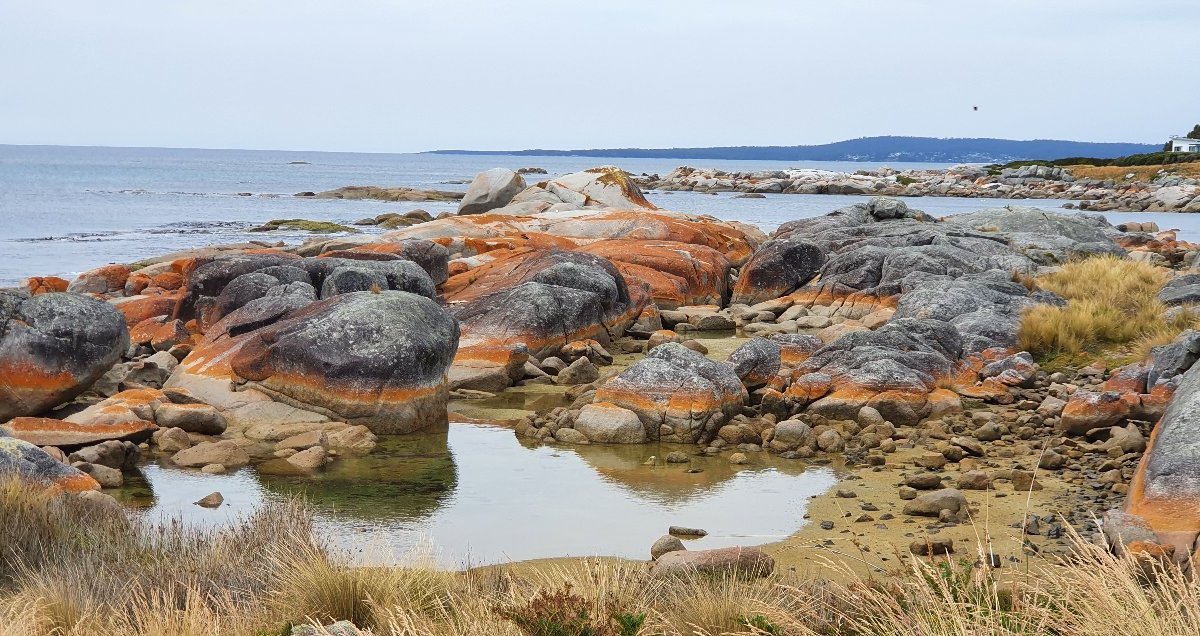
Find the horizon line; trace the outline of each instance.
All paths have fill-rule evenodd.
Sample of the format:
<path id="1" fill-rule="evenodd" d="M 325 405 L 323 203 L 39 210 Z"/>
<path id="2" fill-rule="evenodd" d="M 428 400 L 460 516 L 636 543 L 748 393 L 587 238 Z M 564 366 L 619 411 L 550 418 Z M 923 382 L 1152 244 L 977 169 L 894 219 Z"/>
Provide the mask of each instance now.
<path id="1" fill-rule="evenodd" d="M 91 144 L 19 143 L 0 142 L 0 147 L 107 149 L 232 151 L 302 153 L 398 155 L 468 153 L 488 153 L 500 155 L 514 153 L 547 152 L 562 153 L 603 151 L 608 152 L 624 150 L 637 151 L 690 150 L 748 148 L 776 149 L 781 148 L 807 148 L 831 145 L 845 142 L 872 139 L 928 139 L 945 141 L 958 140 L 977 140 L 1023 142 L 1054 142 L 1090 144 L 1137 145 L 1157 145 L 1157 142 L 1119 141 L 1087 141 L 1045 138 L 1019 139 L 1000 137 L 934 137 L 918 135 L 870 135 L 821 143 L 799 144 L 776 144 L 768 145 L 758 144 L 691 146 L 659 146 L 655 147 L 619 146 L 556 149 L 552 148 L 496 149 L 442 148 L 408 151 L 291 149 L 281 148 L 242 147 L 163 146 Z"/>

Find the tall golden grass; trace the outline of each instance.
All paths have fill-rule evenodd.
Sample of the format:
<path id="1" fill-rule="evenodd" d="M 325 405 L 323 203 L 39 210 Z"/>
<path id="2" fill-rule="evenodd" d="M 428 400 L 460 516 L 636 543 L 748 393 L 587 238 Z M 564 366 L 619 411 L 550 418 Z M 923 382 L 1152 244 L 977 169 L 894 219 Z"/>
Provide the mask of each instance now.
<path id="1" fill-rule="evenodd" d="M 786 573 L 751 581 L 735 578 L 652 578 L 641 564 L 588 560 L 539 568 L 499 567 L 452 573 L 428 565 L 382 568 L 356 567 L 313 538 L 308 514 L 297 504 L 270 505 L 226 531 L 212 533 L 120 522 L 121 512 L 8 482 L 0 484 L 0 529 L 19 542 L 5 543 L 3 580 L 0 584 L 0 636 L 263 636 L 289 633 L 292 625 L 351 620 L 372 634 L 387 636 L 508 635 L 587 636 L 762 634 L 785 635 L 952 635 L 1171 636 L 1200 633 L 1200 587 L 1177 567 L 1128 555 L 1119 558 L 1074 536 L 1072 560 L 1022 571 L 987 568 L 978 556 L 929 559 L 908 558 L 897 571 L 867 579 L 854 576 L 848 567 L 830 562 L 835 575 L 825 580 Z M 22 530 L 17 521 L 44 520 Z"/>
<path id="2" fill-rule="evenodd" d="M 1168 271 L 1147 263 L 1127 260 L 1111 256 L 1102 256 L 1069 263 L 1058 271 L 1037 279 L 1036 284 L 1043 289 L 1057 293 L 1067 299 L 1066 307 L 1038 305 L 1024 311 L 1018 333 L 1018 347 L 1042 357 L 1064 354 L 1097 353 L 1106 348 L 1124 348 L 1127 355 L 1142 357 L 1154 346 L 1169 342 L 1181 332 L 1197 323 L 1196 315 L 1189 310 L 1180 311 L 1170 319 L 1165 318 L 1166 307 L 1157 299 L 1157 294 L 1170 277 Z"/>

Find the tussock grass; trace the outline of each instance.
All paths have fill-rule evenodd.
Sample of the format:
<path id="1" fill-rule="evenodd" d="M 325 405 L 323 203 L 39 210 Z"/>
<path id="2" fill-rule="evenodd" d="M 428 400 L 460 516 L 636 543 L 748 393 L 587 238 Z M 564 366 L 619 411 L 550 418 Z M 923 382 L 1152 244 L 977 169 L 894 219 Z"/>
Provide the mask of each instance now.
<path id="1" fill-rule="evenodd" d="M 873 578 L 857 578 L 847 566 L 828 562 L 835 575 L 825 580 L 785 573 L 754 581 L 702 577 L 666 580 L 650 577 L 642 565 L 593 560 L 517 571 L 501 566 L 461 573 L 441 571 L 422 563 L 392 568 L 359 568 L 313 539 L 308 514 L 297 504 L 268 506 L 226 532 L 194 532 L 172 525 L 157 527 L 116 522 L 112 508 L 100 513 L 72 497 L 58 497 L 9 482 L 0 484 L 0 527 L 15 532 L 17 519 L 35 522 L 4 555 L 7 576 L 0 584 L 0 636 L 252 636 L 287 635 L 294 624 L 351 620 L 378 636 L 445 636 L 469 634 L 508 636 L 715 636 L 726 634 L 856 636 L 879 635 L 950 635 L 1171 636 L 1200 633 L 1200 586 L 1178 567 L 1128 554 L 1118 558 L 1074 535 L 1071 561 L 1019 570 L 986 568 L 983 554 L 922 559 L 904 555 L 900 569 Z"/>
<path id="2" fill-rule="evenodd" d="M 1166 307 L 1157 299 L 1157 294 L 1170 277 L 1167 271 L 1147 263 L 1131 261 L 1109 256 L 1102 256 L 1071 263 L 1056 272 L 1039 278 L 1036 283 L 1040 288 L 1057 293 L 1067 299 L 1066 307 L 1039 305 L 1024 311 L 1018 333 L 1018 347 L 1040 357 L 1097 353 L 1105 349 L 1125 348 L 1128 355 L 1147 354 L 1151 346 L 1169 342 L 1182 331 L 1197 324 L 1196 316 L 1190 311 L 1179 312 L 1172 321 L 1165 318 Z"/>

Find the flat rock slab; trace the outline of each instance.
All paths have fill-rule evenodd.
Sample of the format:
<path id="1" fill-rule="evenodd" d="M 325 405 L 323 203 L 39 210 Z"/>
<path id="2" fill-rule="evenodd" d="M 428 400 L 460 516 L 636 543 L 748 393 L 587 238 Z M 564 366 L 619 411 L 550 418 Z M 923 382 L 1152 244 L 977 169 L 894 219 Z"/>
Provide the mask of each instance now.
<path id="1" fill-rule="evenodd" d="M 129 441 L 136 444 L 148 440 L 157 428 L 154 423 L 142 420 L 102 425 L 70 422 L 51 418 L 19 417 L 0 425 L 0 436 L 7 436 L 23 440 L 38 446 L 53 446 L 68 451 L 110 440 Z"/>

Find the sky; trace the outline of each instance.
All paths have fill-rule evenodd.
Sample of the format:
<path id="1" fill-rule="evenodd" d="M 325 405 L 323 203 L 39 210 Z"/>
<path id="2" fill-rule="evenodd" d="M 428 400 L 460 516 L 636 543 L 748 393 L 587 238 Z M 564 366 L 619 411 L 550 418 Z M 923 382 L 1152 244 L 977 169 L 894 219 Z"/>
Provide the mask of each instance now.
<path id="1" fill-rule="evenodd" d="M 451 148 L 496 149 L 815 144 L 873 135 L 1032 138 L 1160 143 L 1200 122 L 1200 66 L 1196 49 L 1200 4 L 1192 0 L 693 0 L 493 1 L 315 0 L 0 0 L 0 143 L 405 152 Z"/>

